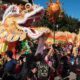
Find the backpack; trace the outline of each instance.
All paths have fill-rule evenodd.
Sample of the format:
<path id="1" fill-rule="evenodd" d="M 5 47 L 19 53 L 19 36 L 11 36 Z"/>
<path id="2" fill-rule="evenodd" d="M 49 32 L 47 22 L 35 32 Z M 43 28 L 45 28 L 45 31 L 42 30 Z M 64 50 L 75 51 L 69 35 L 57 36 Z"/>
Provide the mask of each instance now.
<path id="1" fill-rule="evenodd" d="M 49 66 L 44 62 L 39 62 L 41 61 L 37 62 L 38 71 L 37 74 L 38 78 L 48 78 L 49 74 Z"/>

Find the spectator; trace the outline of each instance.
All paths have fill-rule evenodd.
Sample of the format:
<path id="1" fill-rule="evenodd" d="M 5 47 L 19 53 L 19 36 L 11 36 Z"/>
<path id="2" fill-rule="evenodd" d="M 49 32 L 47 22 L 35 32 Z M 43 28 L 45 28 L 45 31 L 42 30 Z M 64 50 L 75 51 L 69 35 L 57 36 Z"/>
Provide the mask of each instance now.
<path id="1" fill-rule="evenodd" d="M 16 65 L 16 61 L 12 58 L 13 54 L 12 51 L 6 51 L 6 54 L 7 62 L 4 67 L 4 69 L 3 80 L 16 80 L 14 76 Z"/>
<path id="2" fill-rule="evenodd" d="M 77 80 L 80 80 L 80 54 L 78 54 L 76 58 L 76 70 L 77 76 Z"/>
<path id="3" fill-rule="evenodd" d="M 37 67 L 35 63 L 31 63 L 33 64 L 30 66 L 30 69 L 27 75 L 27 80 L 37 80 L 37 74 L 36 76 L 37 71 Z"/>
<path id="4" fill-rule="evenodd" d="M 38 70 L 37 73 L 38 80 L 48 80 L 50 76 L 50 68 L 46 62 L 44 60 L 43 56 L 40 54 L 38 54 L 37 57 L 38 59 L 36 63 L 37 63 Z"/>

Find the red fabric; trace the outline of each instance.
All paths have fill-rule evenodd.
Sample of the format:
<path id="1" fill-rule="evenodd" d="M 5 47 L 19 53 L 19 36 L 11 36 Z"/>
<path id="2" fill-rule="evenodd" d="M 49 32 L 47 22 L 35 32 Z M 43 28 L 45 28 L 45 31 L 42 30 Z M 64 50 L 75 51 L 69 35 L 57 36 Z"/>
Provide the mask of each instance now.
<path id="1" fill-rule="evenodd" d="M 8 45 L 8 50 L 11 50 L 13 53 L 13 57 L 16 58 L 16 49 L 15 48 L 18 42 L 10 42 Z"/>

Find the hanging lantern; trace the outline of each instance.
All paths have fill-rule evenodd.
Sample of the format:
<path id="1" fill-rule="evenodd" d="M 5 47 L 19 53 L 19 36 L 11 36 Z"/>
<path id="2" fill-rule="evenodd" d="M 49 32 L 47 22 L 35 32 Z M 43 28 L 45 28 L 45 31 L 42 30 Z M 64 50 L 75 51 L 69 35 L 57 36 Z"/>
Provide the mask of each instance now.
<path id="1" fill-rule="evenodd" d="M 50 9 L 52 13 L 55 13 L 59 11 L 60 10 L 60 6 L 56 3 L 51 3 L 49 6 L 49 11 Z"/>
<path id="2" fill-rule="evenodd" d="M 50 3 L 47 9 L 47 13 L 46 13 L 50 22 L 55 22 L 57 18 L 58 16 L 59 18 L 59 14 L 60 15 L 62 10 L 61 9 L 61 5 L 59 1 L 60 0 L 57 0 L 56 3 L 52 3 L 52 1 L 50 1 Z"/>

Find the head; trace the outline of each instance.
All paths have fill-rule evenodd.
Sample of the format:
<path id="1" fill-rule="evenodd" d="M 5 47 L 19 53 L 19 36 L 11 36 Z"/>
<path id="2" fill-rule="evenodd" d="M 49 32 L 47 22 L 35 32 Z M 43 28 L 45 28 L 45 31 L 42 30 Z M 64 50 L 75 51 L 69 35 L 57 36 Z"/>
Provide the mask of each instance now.
<path id="1" fill-rule="evenodd" d="M 31 68 L 31 71 L 34 75 L 37 71 L 37 67 L 35 63 L 33 63 L 30 68 Z"/>
<path id="2" fill-rule="evenodd" d="M 12 59 L 13 55 L 13 52 L 8 50 L 7 52 L 6 50 L 6 58 Z"/>
<path id="3" fill-rule="evenodd" d="M 42 53 L 38 53 L 35 57 L 37 62 L 38 61 L 43 61 L 44 59 L 42 55 L 40 54 Z"/>

